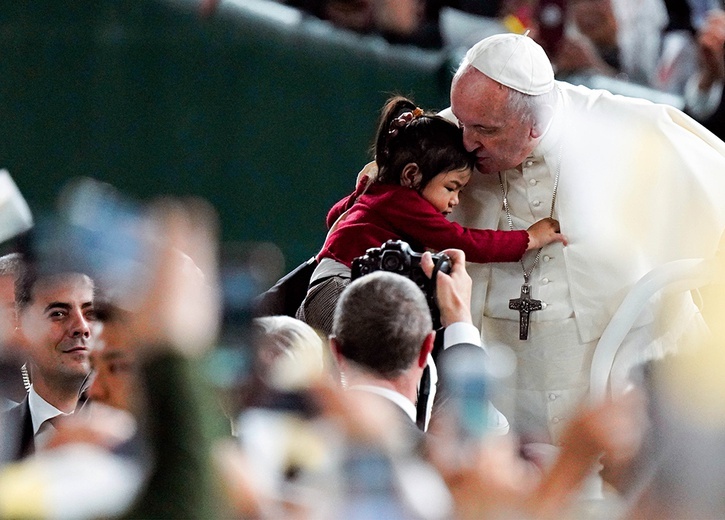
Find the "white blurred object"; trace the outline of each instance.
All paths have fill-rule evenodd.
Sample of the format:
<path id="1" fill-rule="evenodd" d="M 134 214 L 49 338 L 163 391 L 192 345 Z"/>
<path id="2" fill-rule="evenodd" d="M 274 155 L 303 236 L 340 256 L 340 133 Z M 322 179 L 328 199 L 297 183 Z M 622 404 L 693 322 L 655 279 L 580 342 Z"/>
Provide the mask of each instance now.
<path id="1" fill-rule="evenodd" d="M 647 85 L 653 75 L 657 64 L 660 48 L 662 31 L 668 23 L 667 9 L 663 0 L 612 0 L 612 6 L 618 24 L 617 39 L 620 51 L 621 68 L 628 75 L 630 80 Z"/>
<path id="2" fill-rule="evenodd" d="M 607 398 L 610 375 L 616 354 L 625 337 L 652 296 L 660 290 L 685 291 L 701 287 L 712 280 L 714 266 L 712 261 L 696 258 L 677 260 L 664 264 L 654 269 L 640 279 L 625 297 L 602 334 L 594 353 L 591 365 L 590 380 L 590 396 L 592 403 L 600 403 Z"/>
<path id="3" fill-rule="evenodd" d="M 29 230 L 33 225 L 33 218 L 27 203 L 7 170 L 3 169 L 0 172 L 0 242 L 5 241 L 19 234 Z"/>
<path id="4" fill-rule="evenodd" d="M 294 504 L 303 512 L 300 516 L 306 518 L 325 519 L 340 518 L 336 513 L 340 505 L 341 487 L 344 483 L 340 470 L 346 445 L 338 427 L 323 419 L 304 420 L 299 410 L 289 410 L 266 408 L 248 408 L 237 417 L 236 428 L 240 444 L 254 476 L 254 484 L 261 495 L 273 498 L 265 507 L 269 508 L 261 517 L 274 518 L 286 517 L 286 512 L 278 508 L 285 504 Z M 295 470 L 291 476 L 290 469 Z"/>
<path id="5" fill-rule="evenodd" d="M 224 0 L 220 2 L 220 9 L 225 9 L 229 7 L 246 10 L 258 15 L 261 17 L 290 26 L 300 23 L 303 17 L 303 13 L 299 10 L 293 7 L 285 5 L 275 1 L 267 0 Z"/>
<path id="6" fill-rule="evenodd" d="M 39 518 L 63 520 L 78 520 L 114 517 L 123 513 L 131 504 L 143 482 L 143 471 L 135 461 L 118 456 L 98 446 L 78 443 L 66 445 L 59 448 L 35 454 L 21 462 L 5 466 L 0 474 L 0 510 L 5 518 Z"/>

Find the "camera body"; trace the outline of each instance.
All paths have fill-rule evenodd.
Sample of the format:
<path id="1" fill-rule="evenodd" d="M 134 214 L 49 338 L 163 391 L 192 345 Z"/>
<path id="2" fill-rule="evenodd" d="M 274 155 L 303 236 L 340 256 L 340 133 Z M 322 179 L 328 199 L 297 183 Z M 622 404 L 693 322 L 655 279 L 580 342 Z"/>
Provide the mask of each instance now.
<path id="1" fill-rule="evenodd" d="M 424 293 L 433 317 L 434 325 L 437 329 L 439 322 L 439 312 L 435 300 L 436 276 L 439 271 L 449 273 L 451 269 L 451 260 L 446 254 L 442 253 L 431 254 L 434 264 L 433 277 L 427 278 L 420 265 L 422 254 L 412 250 L 407 242 L 399 240 L 389 240 L 380 247 L 368 249 L 364 255 L 354 259 L 351 266 L 351 279 L 354 280 L 364 275 L 381 270 L 400 274 L 412 280 Z"/>

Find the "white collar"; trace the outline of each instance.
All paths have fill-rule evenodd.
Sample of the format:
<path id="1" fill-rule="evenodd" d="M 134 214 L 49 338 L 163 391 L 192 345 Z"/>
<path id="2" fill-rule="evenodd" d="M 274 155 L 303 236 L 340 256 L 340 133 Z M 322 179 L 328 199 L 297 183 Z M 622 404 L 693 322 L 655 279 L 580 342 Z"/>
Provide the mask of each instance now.
<path id="1" fill-rule="evenodd" d="M 41 426 L 46 420 L 62 415 L 67 415 L 49 403 L 37 394 L 32 384 L 28 393 L 28 401 L 33 427 L 33 431 L 34 435 L 37 434 Z"/>
<path id="2" fill-rule="evenodd" d="M 365 391 L 379 395 L 391 401 L 400 407 L 410 418 L 413 423 L 416 423 L 417 412 L 415 405 L 408 399 L 401 394 L 393 390 L 373 385 L 353 385 L 348 388 L 348 390 L 352 390 Z"/>

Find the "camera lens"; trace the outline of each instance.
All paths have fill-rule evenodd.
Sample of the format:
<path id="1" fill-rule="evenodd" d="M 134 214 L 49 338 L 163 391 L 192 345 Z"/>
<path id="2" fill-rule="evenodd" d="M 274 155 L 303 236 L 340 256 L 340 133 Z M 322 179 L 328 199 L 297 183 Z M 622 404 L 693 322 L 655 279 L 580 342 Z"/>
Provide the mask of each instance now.
<path id="1" fill-rule="evenodd" d="M 385 252 L 382 257 L 381 264 L 383 270 L 388 271 L 398 271 L 401 269 L 401 265 L 402 261 L 399 255 L 395 252 Z"/>

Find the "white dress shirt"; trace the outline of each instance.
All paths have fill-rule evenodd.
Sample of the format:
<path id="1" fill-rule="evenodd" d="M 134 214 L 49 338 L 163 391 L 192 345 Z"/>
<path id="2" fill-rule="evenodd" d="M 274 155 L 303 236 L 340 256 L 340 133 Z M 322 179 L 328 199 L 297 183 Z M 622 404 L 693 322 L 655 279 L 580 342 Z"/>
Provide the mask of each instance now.
<path id="1" fill-rule="evenodd" d="M 55 426 L 49 421 L 57 417 L 71 414 L 65 414 L 38 395 L 32 384 L 29 390 L 28 400 L 33 428 L 35 447 L 37 451 L 45 446 L 55 430 Z"/>

